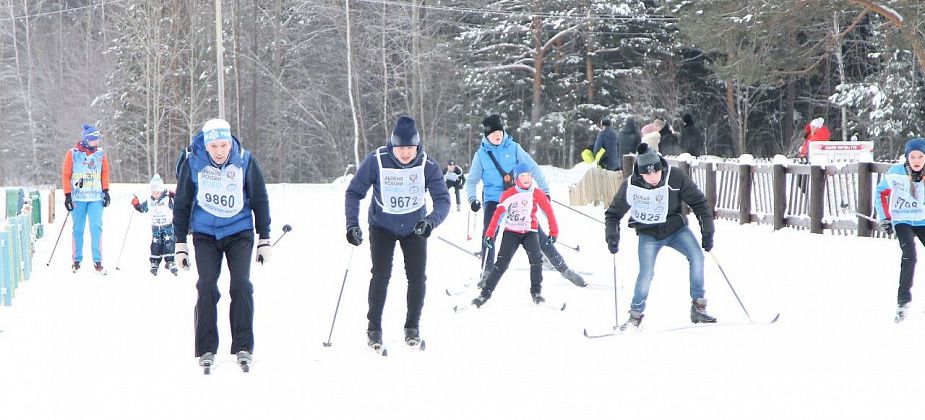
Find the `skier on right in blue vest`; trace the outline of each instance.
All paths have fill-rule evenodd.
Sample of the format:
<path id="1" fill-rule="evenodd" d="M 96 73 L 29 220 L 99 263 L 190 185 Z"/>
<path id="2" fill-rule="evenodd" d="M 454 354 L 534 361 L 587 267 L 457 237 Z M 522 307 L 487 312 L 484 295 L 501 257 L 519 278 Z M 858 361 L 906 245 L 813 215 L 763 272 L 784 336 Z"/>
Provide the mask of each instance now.
<path id="1" fill-rule="evenodd" d="M 896 164 L 890 167 L 877 186 L 875 205 L 881 229 L 888 234 L 894 233 L 899 242 L 902 253 L 900 268 L 896 315 L 894 321 L 898 323 L 904 320 L 908 312 L 911 299 L 911 291 L 917 257 L 915 238 L 925 245 L 925 183 L 922 178 L 925 173 L 925 138 L 914 138 L 907 141 L 904 151 L 907 162 Z"/>
<path id="2" fill-rule="evenodd" d="M 466 183 L 468 199 L 472 212 L 478 212 L 484 204 L 485 212 L 483 217 L 482 246 L 481 250 L 483 269 L 479 283 L 480 288 L 484 285 L 495 262 L 495 250 L 485 246 L 484 238 L 488 236 L 486 232 L 503 191 L 515 185 L 512 171 L 518 163 L 526 163 L 536 182 L 536 186 L 549 196 L 549 187 L 545 177 L 535 161 L 504 129 L 500 115 L 492 113 L 482 121 L 484 135 L 481 140 L 479 148 L 473 157 Z M 564 259 L 556 249 L 554 243 L 547 240 L 548 234 L 538 227 L 539 242 L 543 253 L 552 265 L 559 271 L 562 276 L 577 286 L 582 287 L 588 286 L 583 277 L 568 267 Z M 482 201 L 476 197 L 479 182 L 483 183 Z"/>
<path id="3" fill-rule="evenodd" d="M 632 175 L 624 181 L 605 213 L 605 238 L 609 250 L 613 255 L 618 252 L 620 237 L 620 222 L 625 214 L 630 213 L 628 226 L 636 230 L 638 241 L 639 272 L 635 285 L 629 319 L 619 330 L 639 329 L 643 316 L 658 254 L 663 247 L 670 247 L 684 255 L 688 259 L 691 304 L 690 317 L 692 323 L 715 323 L 717 319 L 707 314 L 704 284 L 704 251 L 709 252 L 713 247 L 714 221 L 713 213 L 705 196 L 687 174 L 680 170 L 673 170 L 661 156 L 645 142 L 638 146 Z M 688 225 L 687 217 L 681 211 L 682 200 L 692 209 L 700 223 L 701 231 L 701 242 L 698 247 L 697 240 Z"/>

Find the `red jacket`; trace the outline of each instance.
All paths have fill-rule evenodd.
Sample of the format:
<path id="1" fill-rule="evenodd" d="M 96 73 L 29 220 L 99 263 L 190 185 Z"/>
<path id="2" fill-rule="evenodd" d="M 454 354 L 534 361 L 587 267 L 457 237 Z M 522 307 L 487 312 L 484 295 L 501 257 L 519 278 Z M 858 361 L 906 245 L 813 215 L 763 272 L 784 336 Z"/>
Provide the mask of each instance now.
<path id="1" fill-rule="evenodd" d="M 533 188 L 533 203 L 530 215 L 531 219 L 531 231 L 536 231 L 538 228 L 538 221 L 536 217 L 537 205 L 542 209 L 546 216 L 549 224 L 549 237 L 558 237 L 558 226 L 549 200 L 542 189 L 538 188 Z M 493 215 L 489 226 L 486 232 L 486 236 L 493 239 L 501 217 L 507 210 L 504 204 L 508 198 L 519 192 L 517 186 L 510 188 L 503 192 L 499 199 L 499 203 Z M 505 230 L 510 230 L 519 233 L 525 233 L 525 232 L 506 228 Z"/>
<path id="2" fill-rule="evenodd" d="M 812 141 L 829 141 L 831 136 L 829 130 L 824 125 L 816 130 L 815 133 L 812 133 L 810 124 L 808 122 L 805 127 L 805 139 L 803 145 L 800 150 L 799 157 L 808 157 L 808 153 L 809 143 Z"/>

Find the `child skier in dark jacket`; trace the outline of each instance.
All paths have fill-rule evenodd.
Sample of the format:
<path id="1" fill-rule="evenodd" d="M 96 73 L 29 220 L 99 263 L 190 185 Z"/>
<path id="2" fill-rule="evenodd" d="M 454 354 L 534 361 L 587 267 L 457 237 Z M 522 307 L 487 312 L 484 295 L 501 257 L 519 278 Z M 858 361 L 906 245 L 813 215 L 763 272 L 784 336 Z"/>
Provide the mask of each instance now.
<path id="1" fill-rule="evenodd" d="M 132 204 L 136 211 L 143 213 L 150 213 L 152 225 L 152 235 L 150 261 L 151 265 L 150 269 L 151 275 L 157 275 L 159 265 L 163 258 L 165 266 L 172 274 L 177 275 L 178 270 L 174 261 L 175 241 L 173 222 L 174 193 L 167 191 L 159 175 L 155 174 L 150 183 L 151 191 L 150 197 L 141 203 L 137 196 L 133 198 Z"/>

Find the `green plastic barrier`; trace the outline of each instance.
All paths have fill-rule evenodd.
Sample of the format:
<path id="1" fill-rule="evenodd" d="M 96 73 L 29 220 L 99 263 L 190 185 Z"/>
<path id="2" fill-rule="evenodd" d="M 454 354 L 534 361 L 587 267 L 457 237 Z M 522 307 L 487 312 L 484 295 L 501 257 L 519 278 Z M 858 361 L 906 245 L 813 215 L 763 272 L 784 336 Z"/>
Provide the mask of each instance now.
<path id="1" fill-rule="evenodd" d="M 6 188 L 6 208 L 5 213 L 7 218 L 13 217 L 19 214 L 23 201 L 23 190 L 20 188 Z"/>
<path id="2" fill-rule="evenodd" d="M 32 261 L 32 218 L 27 215 L 21 215 L 9 219 L 0 229 L 0 305 L 11 306 L 18 285 L 31 277 Z"/>
<path id="3" fill-rule="evenodd" d="M 32 190 L 29 194 L 32 209 L 31 216 L 32 214 L 31 220 L 32 228 L 36 239 L 41 239 L 44 235 L 44 227 L 42 223 L 42 210 L 40 194 L 39 190 Z"/>

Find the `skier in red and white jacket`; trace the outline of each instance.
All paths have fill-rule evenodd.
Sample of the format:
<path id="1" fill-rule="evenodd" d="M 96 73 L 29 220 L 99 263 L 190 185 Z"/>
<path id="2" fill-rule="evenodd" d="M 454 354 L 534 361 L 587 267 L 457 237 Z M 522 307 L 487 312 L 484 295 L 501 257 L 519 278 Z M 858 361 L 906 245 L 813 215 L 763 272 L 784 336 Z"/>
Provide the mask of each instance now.
<path id="1" fill-rule="evenodd" d="M 558 226 L 549 200 L 544 191 L 535 187 L 529 165 L 523 162 L 514 167 L 515 186 L 508 189 L 501 194 L 498 205 L 493 215 L 484 240 L 487 248 L 493 248 L 495 240 L 494 236 L 501 218 L 505 216 L 505 227 L 501 243 L 494 266 L 491 269 L 479 296 L 472 301 L 473 306 L 480 307 L 490 298 L 501 277 L 507 269 L 516 250 L 520 245 L 526 250 L 530 264 L 530 292 L 534 303 L 539 304 L 546 300 L 541 296 L 543 255 L 540 247 L 538 231 L 539 226 L 536 214 L 538 206 L 545 213 L 549 224 L 548 244 L 554 243 L 558 235 Z"/>

